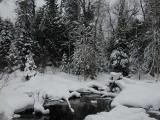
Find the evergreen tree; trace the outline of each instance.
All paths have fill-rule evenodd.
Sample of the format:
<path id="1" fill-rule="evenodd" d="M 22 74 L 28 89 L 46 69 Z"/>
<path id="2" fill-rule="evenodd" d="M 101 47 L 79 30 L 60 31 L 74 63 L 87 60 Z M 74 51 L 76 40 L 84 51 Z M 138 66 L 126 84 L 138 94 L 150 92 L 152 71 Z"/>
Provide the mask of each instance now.
<path id="1" fill-rule="evenodd" d="M 160 49 L 160 38 L 159 40 L 160 32 L 160 26 L 159 28 L 160 22 L 160 1 L 156 0 L 152 0 L 152 1 L 147 0 L 145 1 L 146 3 L 146 21 L 148 24 L 147 23 L 148 29 L 148 31 L 146 33 L 147 37 L 150 41 L 144 52 L 144 66 L 145 70 L 151 74 L 151 75 L 155 76 L 155 75 L 159 75 L 160 69 L 160 62 L 159 64 L 160 56 L 159 57 Z M 157 77 L 156 79 L 158 79 L 158 76 Z"/>
<path id="2" fill-rule="evenodd" d="M 67 55 L 65 52 L 62 57 L 62 59 L 60 67 L 61 71 L 68 73 L 69 72 L 68 68 L 69 70 L 69 65 Z"/>
<path id="3" fill-rule="evenodd" d="M 112 47 L 110 59 L 110 65 L 112 69 L 112 71 L 118 72 L 122 72 L 124 76 L 125 75 L 128 75 L 129 71 L 129 50 L 128 43 L 127 28 L 126 11 L 127 10 L 126 7 L 126 1 L 124 0 L 120 0 L 120 5 L 118 13 L 118 20 L 116 30 L 115 36 L 113 36 L 113 39 L 110 39 L 114 41 L 113 44 L 114 46 Z M 120 64 L 124 62 L 125 59 L 125 64 Z"/>
<path id="4" fill-rule="evenodd" d="M 35 5 L 34 0 L 18 0 L 16 1 L 17 5 L 17 9 L 16 11 L 17 15 L 16 28 L 16 42 L 15 44 L 17 49 L 19 53 L 18 52 L 18 57 L 21 70 L 24 70 L 26 61 L 26 57 L 30 52 L 34 52 L 33 51 L 34 42 L 32 34 L 33 28 L 33 24 L 35 13 Z"/>
<path id="5" fill-rule="evenodd" d="M 96 68 L 97 70 L 96 61 L 96 51 L 94 45 L 94 27 L 92 26 L 85 27 L 84 25 L 81 25 L 77 31 L 77 37 L 75 45 L 75 48 L 73 56 L 73 72 L 78 75 L 83 75 L 84 79 L 88 78 L 89 76 L 91 79 L 95 79 L 96 75 Z"/>
<path id="6" fill-rule="evenodd" d="M 32 77 L 36 75 L 36 70 L 37 66 L 35 64 L 35 62 L 34 62 L 32 53 L 29 53 L 26 57 L 27 60 L 25 64 L 24 73 L 25 79 L 28 80 Z"/>
<path id="7" fill-rule="evenodd" d="M 107 55 L 105 49 L 107 45 L 105 35 L 106 34 L 105 31 L 104 26 L 107 24 L 104 22 L 106 19 L 106 1 L 104 0 L 97 0 L 95 3 L 94 1 L 91 5 L 91 1 L 89 1 L 87 9 L 87 13 L 90 14 L 88 18 L 84 20 L 88 20 L 87 24 L 88 23 L 90 23 L 94 24 L 94 45 L 96 52 L 96 61 L 97 67 L 99 72 L 103 72 L 108 63 L 107 59 Z"/>
<path id="8" fill-rule="evenodd" d="M 130 51 L 130 60 L 131 66 L 130 64 L 131 72 L 136 73 L 138 73 L 139 80 L 140 78 L 141 80 L 141 74 L 139 73 L 143 72 L 144 72 L 143 67 L 144 57 L 144 53 L 145 49 L 150 41 L 147 36 L 146 32 L 147 32 L 146 26 L 144 21 L 141 21 L 137 19 L 135 19 L 131 25 L 131 27 L 129 31 L 128 30 L 130 44 L 129 43 Z"/>
<path id="9" fill-rule="evenodd" d="M 0 40 L 1 38 L 0 43 L 0 55 L 1 61 L 0 59 L 1 66 L 1 70 L 3 70 L 6 66 L 7 70 L 9 66 L 10 68 L 10 63 L 8 58 L 9 56 L 9 52 L 11 44 L 11 43 L 14 39 L 14 31 L 13 24 L 8 20 L 4 20 L 6 21 L 0 21 L 3 23 L 0 23 L 2 25 L 1 28 L 2 28 L 0 32 Z"/>
<path id="10" fill-rule="evenodd" d="M 67 53 L 66 51 L 67 49 L 66 43 L 68 40 L 66 32 L 66 27 L 62 20 L 62 19 L 58 10 L 58 6 L 56 0 L 46 0 L 46 4 L 41 8 L 39 10 L 36 15 L 36 20 L 34 26 L 35 24 L 35 30 L 34 34 L 35 36 L 35 40 L 38 42 L 40 51 L 41 51 L 39 56 L 41 56 L 37 60 L 42 68 L 44 68 L 47 64 L 48 63 L 52 63 L 52 65 L 59 66 L 63 55 L 64 51 Z"/>
<path id="11" fill-rule="evenodd" d="M 80 0 L 62 0 L 65 12 L 65 18 L 66 16 L 67 20 L 72 21 L 79 21 L 80 19 L 80 14 L 81 10 L 80 3 L 81 5 Z"/>

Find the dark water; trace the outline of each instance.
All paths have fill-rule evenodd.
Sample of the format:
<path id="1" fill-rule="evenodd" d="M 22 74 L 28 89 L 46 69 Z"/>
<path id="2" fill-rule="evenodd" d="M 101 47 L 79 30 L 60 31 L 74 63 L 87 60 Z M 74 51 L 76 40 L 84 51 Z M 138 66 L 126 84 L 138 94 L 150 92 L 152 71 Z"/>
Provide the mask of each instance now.
<path id="1" fill-rule="evenodd" d="M 46 103 L 45 106 L 46 108 L 50 109 L 50 114 L 45 116 L 39 114 L 35 115 L 32 115 L 33 110 L 28 110 L 24 112 L 21 113 L 21 118 L 16 118 L 13 120 L 84 120 L 84 118 L 88 115 L 95 114 L 99 112 L 105 111 L 109 111 L 111 110 L 110 105 L 112 100 L 110 99 L 99 98 L 101 97 L 97 95 L 86 95 L 88 96 L 83 96 L 83 97 L 79 99 L 70 100 L 72 108 L 76 111 L 73 113 L 71 112 L 66 102 L 61 102 L 63 103 L 53 101 L 51 102 Z M 160 115 L 155 115 L 157 114 L 148 112 L 149 116 L 158 120 L 160 120 Z M 1 119 L 0 117 L 0 120 L 7 120 L 5 119 Z"/>
<path id="2" fill-rule="evenodd" d="M 160 114 L 157 114 L 153 112 L 148 112 L 149 116 L 156 119 L 156 120 L 160 120 Z"/>
<path id="3" fill-rule="evenodd" d="M 79 99 L 71 100 L 71 105 L 75 112 L 73 114 L 70 110 L 66 102 L 61 103 L 49 102 L 45 105 L 46 107 L 46 108 L 50 109 L 50 114 L 46 116 L 39 115 L 35 116 L 34 116 L 30 114 L 23 114 L 21 118 L 13 119 L 16 120 L 82 120 L 88 115 L 92 114 L 96 114 L 97 112 L 108 111 L 110 110 L 110 107 L 111 99 L 107 99 L 101 98 L 97 95 L 93 95 L 91 96 L 85 96 Z"/>

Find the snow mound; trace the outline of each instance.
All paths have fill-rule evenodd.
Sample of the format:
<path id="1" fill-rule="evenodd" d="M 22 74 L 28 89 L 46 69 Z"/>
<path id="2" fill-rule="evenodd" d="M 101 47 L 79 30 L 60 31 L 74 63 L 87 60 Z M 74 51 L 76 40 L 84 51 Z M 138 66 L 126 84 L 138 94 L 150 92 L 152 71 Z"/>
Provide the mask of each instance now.
<path id="1" fill-rule="evenodd" d="M 141 107 L 150 110 L 159 110 L 160 106 L 160 93 L 159 95 L 160 87 L 160 83 L 148 83 L 143 81 L 143 82 L 132 83 L 130 82 L 127 86 L 125 82 L 125 86 L 121 93 L 114 99 L 111 105 L 114 107 L 120 105 L 130 106 L 137 107 Z M 121 82 L 122 84 L 123 83 L 124 81 Z M 120 81 L 119 83 L 120 85 Z"/>
<path id="2" fill-rule="evenodd" d="M 0 101 L 1 99 L 0 106 L 0 113 L 3 113 L 5 117 L 6 116 L 8 119 L 12 119 L 14 116 L 15 112 L 23 111 L 24 110 L 28 108 L 32 108 L 33 104 L 34 104 L 34 100 L 30 97 L 29 98 L 26 94 L 22 94 L 18 92 L 13 92 L 9 91 L 11 92 L 2 92 L 0 95 Z"/>
<path id="3" fill-rule="evenodd" d="M 144 109 L 140 108 L 130 108 L 123 106 L 119 105 L 109 112 L 102 112 L 95 115 L 90 115 L 85 118 L 85 120 L 155 120 L 154 118 L 150 118 L 148 114 L 146 114 L 146 111 Z"/>

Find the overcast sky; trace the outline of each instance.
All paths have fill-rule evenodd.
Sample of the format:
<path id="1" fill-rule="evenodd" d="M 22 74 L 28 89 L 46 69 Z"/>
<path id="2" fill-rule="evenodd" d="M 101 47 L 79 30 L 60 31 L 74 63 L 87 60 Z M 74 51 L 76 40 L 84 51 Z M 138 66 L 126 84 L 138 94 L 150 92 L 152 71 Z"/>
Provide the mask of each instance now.
<path id="1" fill-rule="evenodd" d="M 15 2 L 17 0 L 0 0 L 0 16 L 4 18 L 5 19 L 9 18 L 10 19 L 14 22 L 16 17 L 15 12 L 16 7 Z M 43 5 L 44 4 L 44 0 L 36 0 L 36 6 L 38 7 Z M 118 1 L 116 0 L 106 0 L 112 2 L 114 1 Z M 58 2 L 59 4 L 61 0 L 58 0 Z"/>
<path id="2" fill-rule="evenodd" d="M 4 1 L 0 2 L 0 16 L 1 16 L 5 19 L 9 18 L 10 19 L 14 22 L 16 17 L 15 12 L 15 7 L 16 9 L 15 1 L 17 0 L 2 0 Z M 44 4 L 44 0 L 36 0 L 36 6 L 38 7 L 43 5 Z"/>
<path id="3" fill-rule="evenodd" d="M 10 19 L 14 22 L 16 17 L 15 12 L 16 7 L 15 2 L 17 0 L 0 0 L 1 1 L 3 2 L 0 2 L 0 16 L 1 16 L 5 19 L 9 18 Z M 44 4 L 44 0 L 36 0 L 36 4 L 37 8 L 43 5 Z M 110 2 L 110 6 L 112 6 L 116 3 L 117 3 L 118 0 L 105 0 Z M 61 0 L 58 0 L 58 2 L 59 4 Z M 135 1 L 133 0 L 127 0 L 130 1 Z"/>

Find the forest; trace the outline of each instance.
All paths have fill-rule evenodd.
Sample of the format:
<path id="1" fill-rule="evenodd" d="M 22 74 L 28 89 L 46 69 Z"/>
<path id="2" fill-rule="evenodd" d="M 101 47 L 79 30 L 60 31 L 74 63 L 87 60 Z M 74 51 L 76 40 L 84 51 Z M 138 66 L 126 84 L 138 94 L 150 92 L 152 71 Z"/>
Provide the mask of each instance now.
<path id="1" fill-rule="evenodd" d="M 0 120 L 160 120 L 160 65 L 160 0 L 0 0 Z M 8 12 L 13 4 L 15 11 L 10 14 Z M 39 6 L 40 2 L 44 3 Z M 12 14 L 16 15 L 13 18 Z"/>
<path id="2" fill-rule="evenodd" d="M 16 0 L 16 19 L 15 24 L 8 19 L 4 19 L 0 18 L 0 72 L 3 73 L 11 73 L 18 69 L 27 73 L 26 79 L 28 79 L 38 71 L 43 73 L 46 66 L 53 66 L 60 69 L 62 71 L 71 74 L 83 76 L 85 80 L 88 78 L 95 79 L 99 73 L 108 72 L 121 72 L 124 76 L 128 76 L 130 74 L 139 74 L 139 79 L 141 79 L 141 74 L 149 74 L 158 79 L 160 63 L 160 48 L 159 46 L 160 42 L 159 38 L 160 8 L 160 2 L 157 0 L 117 0 L 116 2 L 103 0 L 64 0 L 60 1 L 54 0 L 45 0 L 45 4 L 38 9 L 35 9 L 35 0 Z"/>

